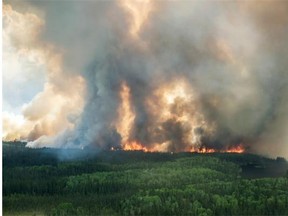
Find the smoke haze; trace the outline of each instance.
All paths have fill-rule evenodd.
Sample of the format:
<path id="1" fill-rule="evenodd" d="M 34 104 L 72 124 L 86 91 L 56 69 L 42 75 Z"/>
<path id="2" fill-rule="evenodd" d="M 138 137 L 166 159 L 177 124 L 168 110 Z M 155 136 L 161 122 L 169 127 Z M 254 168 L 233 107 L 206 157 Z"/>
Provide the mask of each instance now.
<path id="1" fill-rule="evenodd" d="M 6 64 L 3 68 L 4 105 L 3 122 L 4 139 L 27 139 L 31 147 L 49 146 L 76 147 L 94 146 L 101 149 L 122 148 L 127 150 L 136 149 L 151 151 L 198 151 L 203 149 L 223 151 L 243 150 L 273 156 L 288 156 L 288 82 L 287 68 L 288 8 L 288 1 L 151 1 L 147 0 L 91 1 L 12 1 L 4 1 L 3 16 L 3 59 Z M 23 92 L 15 94 L 20 82 L 23 86 Z M 21 98 L 15 106 L 14 96 Z"/>

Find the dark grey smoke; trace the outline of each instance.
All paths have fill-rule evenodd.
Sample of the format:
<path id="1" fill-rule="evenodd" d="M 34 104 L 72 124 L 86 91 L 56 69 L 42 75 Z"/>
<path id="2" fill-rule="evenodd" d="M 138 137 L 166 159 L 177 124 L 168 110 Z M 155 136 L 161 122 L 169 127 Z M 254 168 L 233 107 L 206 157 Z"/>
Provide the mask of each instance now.
<path id="1" fill-rule="evenodd" d="M 205 128 L 200 126 L 193 130 L 198 137 L 197 147 L 224 150 L 240 144 L 250 151 L 273 155 L 288 155 L 287 142 L 288 109 L 287 104 L 287 75 L 288 1 L 243 1 L 237 2 L 223 1 L 161 1 L 153 3 L 154 8 L 139 33 L 139 39 L 133 39 L 129 33 L 131 22 L 131 16 L 117 1 L 43 2 L 30 1 L 30 4 L 45 11 L 46 27 L 43 38 L 66 50 L 66 66 L 71 73 L 79 73 L 85 78 L 87 91 L 85 108 L 74 130 L 65 132 L 50 140 L 64 146 L 77 145 L 83 146 L 92 145 L 102 148 L 120 147 L 121 137 L 111 123 L 117 119 L 120 101 L 119 92 L 124 80 L 130 88 L 132 105 L 136 116 L 130 139 L 137 141 L 150 148 L 153 143 L 169 142 L 166 151 L 182 151 L 192 143 L 187 134 L 191 130 L 192 126 L 172 118 L 160 123 L 156 123 L 154 117 L 149 114 L 149 108 L 145 102 L 159 86 L 179 77 L 186 79 L 198 98 L 192 103 L 173 104 L 177 107 L 171 106 L 171 112 L 180 113 L 183 109 L 193 115 L 199 112 L 204 116 L 207 125 L 213 125 L 215 131 L 209 134 Z"/>

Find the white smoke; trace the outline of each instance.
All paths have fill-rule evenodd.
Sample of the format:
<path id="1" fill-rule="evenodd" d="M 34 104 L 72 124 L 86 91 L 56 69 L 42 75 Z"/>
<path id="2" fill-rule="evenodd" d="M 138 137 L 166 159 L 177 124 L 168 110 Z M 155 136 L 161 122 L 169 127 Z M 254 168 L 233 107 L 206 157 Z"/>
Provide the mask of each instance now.
<path id="1" fill-rule="evenodd" d="M 182 139 L 187 127 L 172 121 L 157 123 L 151 115 L 146 103 L 158 87 L 180 77 L 186 79 L 197 96 L 197 112 L 204 116 L 207 124 L 215 128 L 212 135 L 207 133 L 202 127 L 201 138 L 202 145 L 218 149 L 224 149 L 228 146 L 243 144 L 248 150 L 264 154 L 287 156 L 287 81 L 287 43 L 288 3 L 284 1 L 243 1 L 239 2 L 221 1 L 146 1 L 140 6 L 127 1 L 51 2 L 40 2 L 28 1 L 23 5 L 29 5 L 28 9 L 36 8 L 45 14 L 37 29 L 43 29 L 35 37 L 37 41 L 27 41 L 23 44 L 41 44 L 41 50 L 49 44 L 48 54 L 44 55 L 46 68 L 52 68 L 46 73 L 48 79 L 43 92 L 38 94 L 24 109 L 23 114 L 27 120 L 34 123 L 33 132 L 29 133 L 32 140 L 31 146 L 55 145 L 70 146 L 79 146 L 94 145 L 104 149 L 120 145 L 121 137 L 113 123 L 117 118 L 120 101 L 119 92 L 123 81 L 129 86 L 131 93 L 131 102 L 136 116 L 131 137 L 149 148 L 160 139 L 167 150 L 183 150 L 188 143 Z M 162 127 L 161 136 L 155 132 L 151 133 L 151 128 Z M 81 113 L 79 118 L 75 117 L 71 124 L 68 119 Z M 81 99 L 85 99 L 85 107 L 79 106 Z M 85 98 L 82 89 L 85 84 L 86 90 Z M 16 1 L 7 1 L 13 6 Z M 46 59 L 55 59 L 56 64 Z M 56 51 L 60 54 L 54 56 Z"/>

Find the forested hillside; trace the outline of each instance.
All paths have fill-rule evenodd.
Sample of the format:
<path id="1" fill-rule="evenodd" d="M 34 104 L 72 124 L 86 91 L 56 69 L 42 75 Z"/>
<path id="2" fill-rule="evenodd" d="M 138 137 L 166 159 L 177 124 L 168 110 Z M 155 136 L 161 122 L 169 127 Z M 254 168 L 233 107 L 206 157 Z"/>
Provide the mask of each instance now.
<path id="1" fill-rule="evenodd" d="M 94 152 L 90 149 L 86 150 L 26 149 L 22 143 L 15 144 L 3 143 L 3 209 L 4 215 L 132 215 L 288 215 L 288 187 L 287 162 L 283 159 L 273 160 L 254 155 L 226 154 L 158 153 L 148 153 L 136 151 L 128 151 Z M 259 178 L 260 172 L 264 173 L 265 178 Z M 256 171 L 253 177 L 251 170 Z"/>

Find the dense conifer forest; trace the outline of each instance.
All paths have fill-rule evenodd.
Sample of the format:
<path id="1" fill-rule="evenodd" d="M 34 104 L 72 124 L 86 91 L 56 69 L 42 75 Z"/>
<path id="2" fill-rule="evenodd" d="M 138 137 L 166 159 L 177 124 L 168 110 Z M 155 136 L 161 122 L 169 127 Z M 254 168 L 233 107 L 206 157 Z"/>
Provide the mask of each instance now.
<path id="1" fill-rule="evenodd" d="M 3 215 L 10 215 L 98 215 L 214 215 L 288 215 L 288 165 L 284 158 L 271 159 L 250 154 L 215 153 L 211 154 L 183 153 L 147 153 L 139 151 L 104 151 L 100 152 L 95 149 L 78 150 L 74 149 L 33 149 L 25 148 L 25 143 L 13 142 L 3 144 Z"/>

